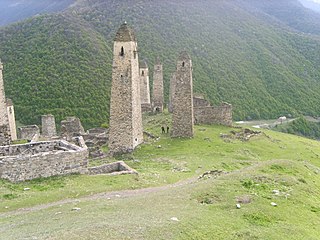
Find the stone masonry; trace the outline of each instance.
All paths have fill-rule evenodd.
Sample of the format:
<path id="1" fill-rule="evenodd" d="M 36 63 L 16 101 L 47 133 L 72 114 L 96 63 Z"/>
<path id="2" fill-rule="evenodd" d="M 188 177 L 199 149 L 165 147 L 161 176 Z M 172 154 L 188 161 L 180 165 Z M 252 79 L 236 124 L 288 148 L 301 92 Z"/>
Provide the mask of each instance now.
<path id="1" fill-rule="evenodd" d="M 38 139 L 40 135 L 40 131 L 38 126 L 36 125 L 29 125 L 27 126 L 19 127 L 18 130 L 19 135 L 19 139 L 22 139 L 30 141 L 33 140 Z"/>
<path id="2" fill-rule="evenodd" d="M 171 75 L 170 82 L 170 88 L 169 99 L 168 110 L 171 114 L 173 112 L 174 96 L 175 91 L 176 79 L 176 73 L 174 73 Z"/>
<path id="3" fill-rule="evenodd" d="M 110 106 L 109 139 L 109 149 L 111 155 L 134 151 L 133 150 L 134 148 L 143 142 L 143 135 L 140 92 L 140 85 L 139 66 L 136 37 L 132 29 L 131 30 L 126 23 L 122 24 L 117 33 L 114 40 L 114 52 L 113 61 L 112 82 Z"/>
<path id="4" fill-rule="evenodd" d="M 187 52 L 182 52 L 179 57 L 177 62 L 176 75 L 176 81 L 174 99 L 172 119 L 172 126 L 171 137 L 193 137 L 194 133 L 194 127 L 193 104 L 193 92 L 192 69 L 192 62 L 190 57 Z"/>
<path id="5" fill-rule="evenodd" d="M 49 114 L 50 115 L 43 115 L 41 116 L 42 124 L 42 130 L 41 134 L 43 137 L 47 137 L 49 138 L 53 137 L 57 135 L 56 131 L 55 118 L 53 115 Z"/>
<path id="6" fill-rule="evenodd" d="M 73 137 L 80 136 L 84 134 L 85 134 L 84 128 L 83 127 L 79 118 L 75 117 L 67 117 L 67 119 L 61 121 L 61 136 L 65 138 L 67 141 L 71 141 Z"/>
<path id="7" fill-rule="evenodd" d="M 12 142 L 13 141 L 17 140 L 17 133 L 16 128 L 15 117 L 14 108 L 12 100 L 7 98 L 6 100 L 7 110 L 8 119 L 10 132 L 11 138 Z"/>
<path id="8" fill-rule="evenodd" d="M 140 65 L 140 86 L 141 104 L 142 112 L 150 112 L 151 110 L 150 90 L 149 83 L 149 70 L 146 61 L 143 61 Z"/>
<path id="9" fill-rule="evenodd" d="M 69 143 L 65 141 L 53 141 L 49 142 L 41 142 L 6 146 L 0 147 L 0 178 L 6 179 L 13 182 L 23 181 L 41 177 L 47 177 L 57 175 L 63 175 L 73 173 L 87 173 L 88 155 L 88 151 L 86 147 L 80 147 Z"/>
<path id="10" fill-rule="evenodd" d="M 159 113 L 163 112 L 164 104 L 164 99 L 163 80 L 163 67 L 161 63 L 160 58 L 158 57 L 154 66 L 153 83 L 153 99 L 152 103 L 153 107 L 153 112 L 159 112 Z"/>
<path id="11" fill-rule="evenodd" d="M 222 125 L 231 126 L 232 124 L 232 105 L 227 103 L 223 103 L 219 106 L 202 106 L 194 107 L 194 114 L 195 124 L 218 124 Z"/>
<path id="12" fill-rule="evenodd" d="M 3 66 L 1 60 L 0 61 L 0 145 L 3 145 L 10 144 L 11 140 L 11 136 L 7 111 L 6 101 L 4 87 L 3 76 L 2 72 L 3 70 Z"/>

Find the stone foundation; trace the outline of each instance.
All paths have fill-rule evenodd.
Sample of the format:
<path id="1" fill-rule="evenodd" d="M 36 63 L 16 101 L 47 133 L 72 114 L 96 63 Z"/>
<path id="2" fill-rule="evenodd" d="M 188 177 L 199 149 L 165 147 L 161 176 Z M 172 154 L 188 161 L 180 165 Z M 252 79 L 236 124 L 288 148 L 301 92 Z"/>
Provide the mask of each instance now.
<path id="1" fill-rule="evenodd" d="M 8 129 L 8 125 L 3 125 L 1 126 L 0 127 L 0 146 L 3 145 L 9 145 L 11 142 L 10 130 Z"/>
<path id="2" fill-rule="evenodd" d="M 74 173 L 87 173 L 87 164 L 88 152 L 87 148 L 82 148 L 64 141 L 52 141 L 50 142 L 41 142 L 6 146 L 0 147 L 0 177 L 8 180 L 14 182 L 29 180 L 41 177 L 48 177 L 56 175 L 62 175 Z"/>
<path id="3" fill-rule="evenodd" d="M 99 166 L 97 167 L 92 167 L 88 169 L 90 175 L 107 174 L 117 175 L 124 174 L 137 174 L 137 173 L 134 169 L 130 168 L 127 164 L 122 161 L 118 161 L 120 162 L 116 162 Z"/>

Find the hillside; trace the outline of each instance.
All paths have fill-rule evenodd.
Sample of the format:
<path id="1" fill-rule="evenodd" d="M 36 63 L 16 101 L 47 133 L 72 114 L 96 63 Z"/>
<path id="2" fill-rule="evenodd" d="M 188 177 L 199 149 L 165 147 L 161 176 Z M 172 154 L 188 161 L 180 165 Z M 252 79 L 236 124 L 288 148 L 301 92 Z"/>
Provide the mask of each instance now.
<path id="1" fill-rule="evenodd" d="M 63 13 L 38 17 L 5 28 L 0 31 L 0 55 L 5 65 L 5 81 L 8 96 L 12 98 L 16 106 L 17 119 L 24 123 L 39 123 L 39 116 L 44 113 L 51 113 L 57 115 L 57 121 L 68 115 L 78 115 L 87 127 L 97 126 L 108 121 L 108 109 L 111 74 L 112 52 L 112 39 L 121 22 L 126 21 L 135 29 L 138 40 L 140 59 L 146 59 L 151 69 L 157 54 L 163 59 L 165 72 L 165 88 L 168 95 L 169 75 L 174 71 L 177 54 L 185 48 L 192 56 L 194 73 L 194 92 L 202 93 L 214 104 L 224 101 L 234 104 L 234 120 L 244 119 L 275 118 L 281 115 L 290 114 L 294 116 L 298 113 L 315 116 L 320 114 L 320 71 L 319 67 L 320 41 L 318 35 L 306 35 L 293 26 L 288 19 L 289 13 L 280 16 L 268 10 L 282 5 L 272 1 L 259 5 L 254 5 L 251 0 L 243 0 L 241 5 L 238 1 L 210 1 L 206 0 L 196 1 L 103 1 L 95 0 L 91 1 L 81 0 Z M 310 16 L 310 11 L 305 9 L 296 1 L 292 0 L 281 6 L 300 10 L 299 16 Z M 300 24 L 308 24 L 310 18 L 299 18 Z M 314 23 L 315 34 L 320 24 Z"/>
<path id="2" fill-rule="evenodd" d="M 42 1 L 34 0 L 0 0 L 0 13 L 1 11 L 0 20 L 0 26 L 2 26 L 28 18 L 36 15 L 48 13 L 58 12 L 63 10 L 72 4 L 76 0 L 40 0 Z"/>
<path id="3" fill-rule="evenodd" d="M 13 239 L 161 239 L 267 239 L 271 240 L 286 239 L 304 239 L 317 240 L 319 235 L 320 160 L 320 142 L 291 135 L 266 130 L 247 141 L 235 138 L 232 132 L 244 131 L 238 128 L 229 128 L 221 126 L 196 126 L 194 139 L 172 139 L 162 133 L 160 140 L 149 139 L 132 154 L 122 156 L 117 159 L 101 159 L 98 163 L 122 160 L 138 171 L 138 175 L 109 176 L 105 175 L 90 176 L 84 175 L 77 175 L 54 177 L 47 179 L 38 179 L 24 183 L 12 184 L 4 180 L 0 181 L 0 222 L 1 238 L 8 240 Z M 153 134 L 159 136 L 161 123 L 170 119 L 170 115 L 165 114 L 144 118 L 144 127 Z M 240 209 L 235 208 L 237 203 L 241 205 Z M 276 203 L 277 207 L 271 206 L 272 202 Z"/>

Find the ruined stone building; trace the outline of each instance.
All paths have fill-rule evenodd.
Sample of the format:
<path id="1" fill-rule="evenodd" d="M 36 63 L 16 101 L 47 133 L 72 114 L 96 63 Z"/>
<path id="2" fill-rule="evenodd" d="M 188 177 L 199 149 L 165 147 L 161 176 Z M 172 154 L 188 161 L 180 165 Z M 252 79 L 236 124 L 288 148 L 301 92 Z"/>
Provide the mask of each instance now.
<path id="1" fill-rule="evenodd" d="M 56 129 L 55 118 L 53 115 L 49 114 L 50 115 L 42 115 L 41 117 L 42 125 L 42 130 L 41 135 L 44 137 L 51 138 L 57 135 Z"/>
<path id="2" fill-rule="evenodd" d="M 85 134 L 84 128 L 83 127 L 79 118 L 75 117 L 67 117 L 67 119 L 61 121 L 61 127 L 60 132 L 61 130 L 61 136 L 67 140 L 67 141 L 71 141 L 73 137 L 81 136 L 81 135 Z M 51 120 L 52 122 L 52 119 Z"/>
<path id="3" fill-rule="evenodd" d="M 7 107 L 5 95 L 3 77 L 2 73 L 3 69 L 3 66 L 1 60 L 0 61 L 0 145 L 6 145 L 10 144 L 11 140 L 11 134 L 10 129 L 8 116 L 7 111 Z"/>
<path id="4" fill-rule="evenodd" d="M 31 141 L 38 141 L 40 136 L 40 130 L 38 126 L 36 125 L 26 125 L 28 126 L 23 126 L 18 128 L 18 135 L 19 139 L 21 139 Z"/>
<path id="5" fill-rule="evenodd" d="M 7 98 L 6 100 L 7 112 L 8 119 L 10 132 L 12 142 L 13 141 L 17 140 L 17 135 L 15 119 L 14 106 L 12 100 Z"/>
<path id="6" fill-rule="evenodd" d="M 160 58 L 158 57 L 154 66 L 153 81 L 153 98 L 152 102 L 153 108 L 153 112 L 159 112 L 159 113 L 163 112 L 164 104 L 164 98 L 163 79 L 163 67 L 161 63 Z"/>
<path id="7" fill-rule="evenodd" d="M 143 142 L 142 113 L 141 115 L 140 85 L 139 66 L 136 37 L 132 29 L 131 30 L 126 23 L 122 24 L 117 33 L 114 40 L 114 52 L 113 61 L 112 82 L 110 106 L 109 139 L 109 149 L 111 154 L 114 154 L 133 151 L 132 150 L 137 146 Z"/>
<path id="8" fill-rule="evenodd" d="M 149 70 L 146 61 L 143 61 L 140 65 L 140 88 L 141 104 L 142 112 L 150 112 L 151 110 L 150 90 L 149 83 Z"/>
<path id="9" fill-rule="evenodd" d="M 174 97 L 176 81 L 176 73 L 174 72 L 171 76 L 170 81 L 169 98 L 168 110 L 171 114 L 173 111 Z"/>
<path id="10" fill-rule="evenodd" d="M 218 124 L 227 126 L 231 126 L 232 124 L 232 105 L 224 102 L 219 106 L 211 106 L 210 102 L 209 102 L 202 97 L 194 97 L 193 102 L 194 100 L 194 118 L 195 124 Z"/>
<path id="11" fill-rule="evenodd" d="M 173 110 L 172 119 L 172 126 L 171 137 L 193 137 L 194 133 L 194 126 L 193 103 L 193 90 L 192 67 L 192 62 L 190 57 L 187 52 L 183 51 L 180 55 L 177 62 L 176 75 L 176 82 L 175 86 Z"/>

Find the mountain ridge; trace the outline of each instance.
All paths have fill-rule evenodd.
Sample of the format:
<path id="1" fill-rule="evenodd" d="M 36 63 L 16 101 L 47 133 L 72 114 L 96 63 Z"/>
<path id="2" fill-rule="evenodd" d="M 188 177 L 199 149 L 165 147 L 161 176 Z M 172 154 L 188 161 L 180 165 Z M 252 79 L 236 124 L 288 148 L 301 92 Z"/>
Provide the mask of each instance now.
<path id="1" fill-rule="evenodd" d="M 186 1 L 182 3 L 178 1 L 96 1 L 79 1 L 63 13 L 38 17 L 12 25 L 0 31 L 0 54 L 6 66 L 5 77 L 7 95 L 14 100 L 18 119 L 24 123 L 39 122 L 39 118 L 29 113 L 35 107 L 37 116 L 48 112 L 57 115 L 58 121 L 70 114 L 79 116 L 86 127 L 96 126 L 108 121 L 108 107 L 111 78 L 112 48 L 112 40 L 117 29 L 126 20 L 135 30 L 138 41 L 140 60 L 146 59 L 151 70 L 155 59 L 159 55 L 164 64 L 165 74 L 165 89 L 168 95 L 170 73 L 174 72 L 176 59 L 180 50 L 187 50 L 192 57 L 194 73 L 194 91 L 203 94 L 215 105 L 224 100 L 234 105 L 234 120 L 247 119 L 272 118 L 282 115 L 295 115 L 299 113 L 317 116 L 320 111 L 320 72 L 317 66 L 320 54 L 320 41 L 316 31 L 311 35 L 294 28 L 289 22 L 270 16 L 267 10 L 279 5 L 271 2 L 268 6 L 251 5 L 252 0 L 245 0 L 247 5 L 240 4 L 236 1 Z M 28 99 L 20 94 L 21 90 L 20 84 L 38 85 L 47 78 L 49 82 L 55 79 L 54 74 L 58 74 L 60 85 L 70 83 L 69 88 L 65 88 L 65 94 L 61 95 L 52 87 L 52 99 L 62 99 L 59 103 L 46 99 L 46 89 L 42 88 L 40 99 Z M 45 36 L 39 37 L 42 30 L 49 34 L 50 29 L 41 29 L 42 24 L 37 19 L 48 18 L 58 30 L 54 36 L 60 40 L 50 41 Z M 29 48 L 28 59 L 34 70 L 24 75 L 24 80 L 15 80 L 19 69 L 26 67 L 26 63 L 15 57 L 12 49 L 18 50 L 24 60 Z M 47 69 L 59 62 L 61 68 L 65 69 L 62 65 L 72 65 L 73 71 L 61 72 L 55 67 L 45 74 L 33 64 L 42 58 L 48 59 L 42 67 Z M 19 31 L 25 32 L 30 41 L 22 47 L 24 39 L 18 35 Z M 70 55 L 61 53 L 70 48 L 76 50 Z M 89 43 L 92 36 L 98 39 L 98 44 Z M 297 1 L 290 1 L 287 6 L 295 8 Z M 24 91 L 26 95 L 32 93 L 32 88 Z M 44 79 L 38 78 L 39 83 L 33 79 L 40 75 Z M 309 14 L 303 9 L 299 14 Z M 60 53 L 56 55 L 55 48 L 60 49 Z M 261 15 L 261 10 L 267 13 Z M 53 50 L 46 53 L 48 48 Z M 55 106 L 60 106 L 58 111 Z"/>

